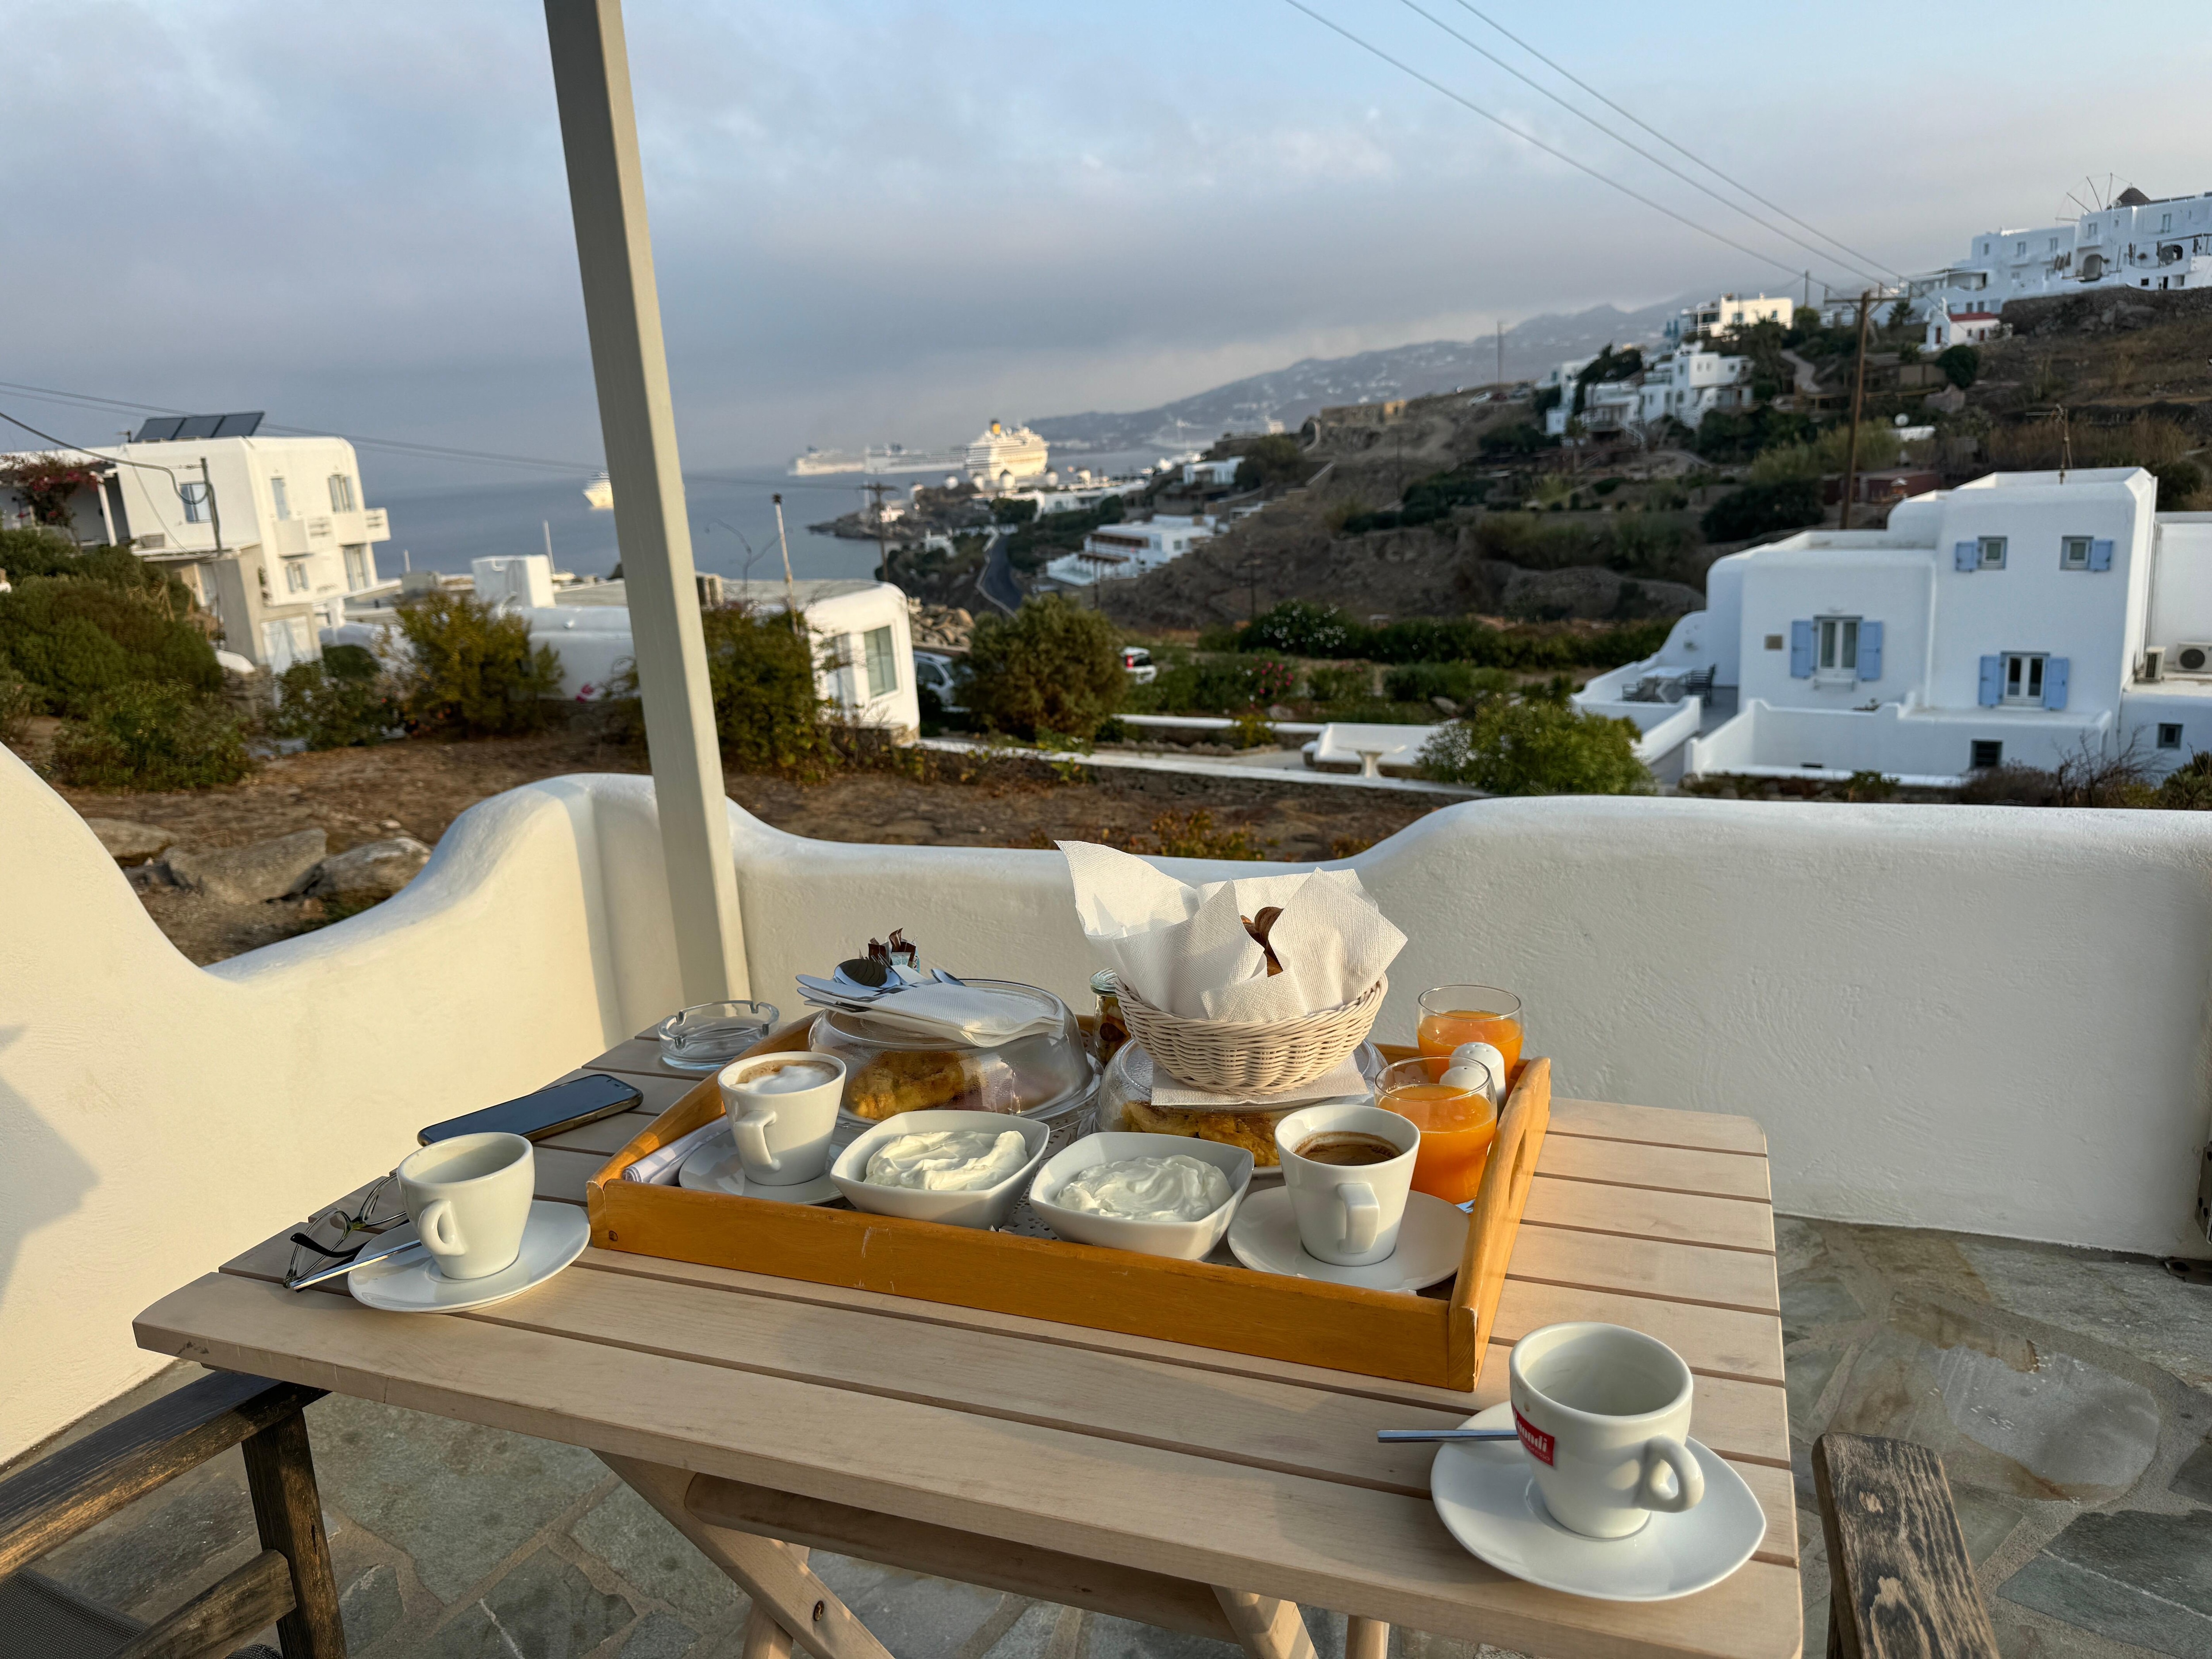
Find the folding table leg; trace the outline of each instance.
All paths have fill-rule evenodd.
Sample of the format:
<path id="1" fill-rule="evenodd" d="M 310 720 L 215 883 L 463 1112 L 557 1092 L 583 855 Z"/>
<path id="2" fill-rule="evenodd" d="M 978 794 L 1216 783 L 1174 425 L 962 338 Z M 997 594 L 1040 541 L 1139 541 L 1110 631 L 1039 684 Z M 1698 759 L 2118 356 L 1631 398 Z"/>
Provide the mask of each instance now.
<path id="1" fill-rule="evenodd" d="M 1215 1586 L 1212 1592 L 1249 1659 L 1317 1659 L 1297 1602 Z"/>
<path id="2" fill-rule="evenodd" d="M 684 1499 L 694 1476 L 690 1472 L 600 1452 L 605 1462 L 750 1595 L 755 1609 L 744 1638 L 747 1659 L 783 1659 L 794 1645 L 813 1659 L 894 1659 L 892 1655 L 806 1565 L 806 1549 L 704 1522 L 690 1512 Z M 761 1621 L 777 1627 L 772 1633 L 760 1630 Z"/>
<path id="3" fill-rule="evenodd" d="M 1345 1644 L 1345 1659 L 1386 1659 L 1391 1626 L 1385 1621 L 1353 1616 L 1347 1619 Z"/>

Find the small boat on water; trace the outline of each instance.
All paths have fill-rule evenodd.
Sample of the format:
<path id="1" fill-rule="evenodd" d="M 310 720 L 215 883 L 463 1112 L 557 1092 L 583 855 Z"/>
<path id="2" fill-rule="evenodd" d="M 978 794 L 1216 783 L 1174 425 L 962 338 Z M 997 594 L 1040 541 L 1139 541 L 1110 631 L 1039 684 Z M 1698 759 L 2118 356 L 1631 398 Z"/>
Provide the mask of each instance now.
<path id="1" fill-rule="evenodd" d="M 595 509 L 611 509 L 613 503 L 613 494 L 610 475 L 604 471 L 585 486 L 583 493 L 590 507 Z"/>

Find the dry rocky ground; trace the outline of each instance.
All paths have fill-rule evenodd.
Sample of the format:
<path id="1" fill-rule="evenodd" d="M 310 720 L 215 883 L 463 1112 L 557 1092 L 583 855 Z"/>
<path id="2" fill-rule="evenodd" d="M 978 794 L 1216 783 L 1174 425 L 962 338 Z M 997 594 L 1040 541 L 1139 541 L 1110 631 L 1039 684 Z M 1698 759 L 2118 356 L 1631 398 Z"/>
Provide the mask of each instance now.
<path id="1" fill-rule="evenodd" d="M 1382 839 L 1443 803 L 1431 795 L 1127 771 L 1092 773 L 1091 781 L 1064 781 L 1042 767 L 932 756 L 927 779 L 890 771 L 852 771 L 817 784 L 734 772 L 726 780 L 729 795 L 763 821 L 791 833 L 825 840 L 904 844 L 1036 847 L 1061 837 L 1146 842 L 1162 814 L 1174 815 L 1179 830 L 1204 811 L 1218 832 L 1242 832 L 1269 858 L 1321 859 Z M 321 829 L 331 853 L 403 835 L 434 846 L 460 811 L 489 796 L 535 780 L 578 772 L 645 772 L 644 751 L 561 731 L 530 738 L 445 742 L 427 739 L 279 757 L 237 786 L 173 793 L 124 793 L 56 787 L 84 817 L 159 825 L 178 846 L 196 851 L 243 847 L 305 830 Z M 308 896 L 240 904 L 181 888 L 149 884 L 141 894 L 153 919 L 190 959 L 205 965 L 326 923 L 348 910 Z M 21 751 L 35 767 L 45 763 L 52 723 L 37 722 Z"/>

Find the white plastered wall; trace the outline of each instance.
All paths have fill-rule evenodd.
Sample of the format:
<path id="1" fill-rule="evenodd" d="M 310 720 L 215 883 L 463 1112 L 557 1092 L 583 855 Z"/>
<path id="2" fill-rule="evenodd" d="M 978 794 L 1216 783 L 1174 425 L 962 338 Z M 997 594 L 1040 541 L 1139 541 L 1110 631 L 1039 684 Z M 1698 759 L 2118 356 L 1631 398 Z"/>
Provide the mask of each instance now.
<path id="1" fill-rule="evenodd" d="M 1752 1115 L 1767 1129 L 1778 1203 L 1798 1213 L 2159 1252 L 2205 1249 L 2187 1230 L 2212 1068 L 2212 818 L 2201 815 L 1559 798 L 1449 806 L 1352 860 L 1384 909 L 1409 931 L 1379 1029 L 1403 1036 L 1424 986 L 1474 979 L 1508 982 L 1528 999 L 1532 1050 L 1553 1055 L 1565 1094 Z M 666 1012 L 678 999 L 648 779 L 556 779 L 489 799 L 454 823 L 429 867 L 396 900 L 329 929 L 202 971 L 176 956 L 72 811 L 10 757 L 0 757 L 0 1456 L 41 1437 L 159 1364 L 130 1346 L 130 1319 L 162 1293 L 397 1161 L 420 1124 L 535 1087 Z M 755 993 L 796 1012 L 791 980 L 901 926 L 934 964 L 1043 984 L 1080 1003 L 1091 969 L 1056 853 L 819 843 L 776 831 L 729 807 Z M 1249 872 L 1251 866 L 1168 861 L 1186 880 Z"/>

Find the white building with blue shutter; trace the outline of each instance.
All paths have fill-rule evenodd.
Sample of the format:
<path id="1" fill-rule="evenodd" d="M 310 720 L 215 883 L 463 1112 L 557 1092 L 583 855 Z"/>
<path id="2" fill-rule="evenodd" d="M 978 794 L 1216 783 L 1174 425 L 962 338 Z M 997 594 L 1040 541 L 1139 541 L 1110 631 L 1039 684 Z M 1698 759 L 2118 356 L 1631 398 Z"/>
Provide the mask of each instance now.
<path id="1" fill-rule="evenodd" d="M 1658 654 L 1592 681 L 1576 701 L 1589 711 L 1631 717 L 1647 728 L 1656 700 L 1681 701 L 1684 686 L 1734 714 L 1686 742 L 1682 772 L 1838 779 L 1867 769 L 1929 784 L 1954 783 L 1972 769 L 2013 762 L 2048 769 L 2085 749 L 2113 754 L 2130 743 L 2161 772 L 2212 744 L 2212 514 L 2157 514 L 2154 478 L 2140 469 L 1998 474 L 1900 502 L 1880 532 L 1810 531 L 1717 561 L 1708 574 L 1708 608 L 1680 619 Z"/>

